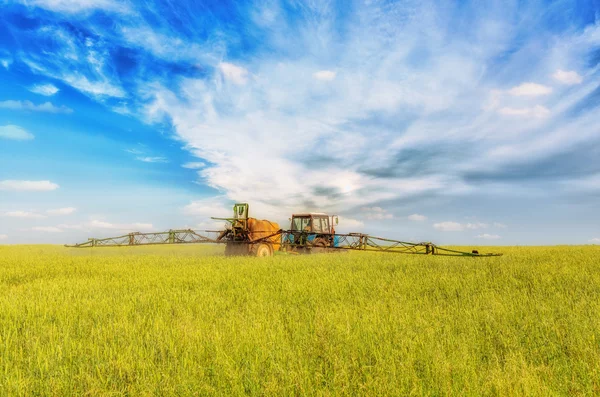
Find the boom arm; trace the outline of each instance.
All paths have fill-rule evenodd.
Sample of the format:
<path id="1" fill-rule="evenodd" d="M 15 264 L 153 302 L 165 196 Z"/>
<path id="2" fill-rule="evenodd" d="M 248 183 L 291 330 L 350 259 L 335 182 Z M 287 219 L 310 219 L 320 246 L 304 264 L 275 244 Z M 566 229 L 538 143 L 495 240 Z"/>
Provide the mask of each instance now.
<path id="1" fill-rule="evenodd" d="M 336 240 L 336 244 L 327 248 L 329 250 L 355 250 L 375 252 L 448 256 L 461 256 L 478 257 L 501 256 L 501 253 L 489 253 L 481 254 L 475 250 L 469 252 L 450 249 L 441 247 L 429 242 L 414 243 L 377 237 L 359 233 L 352 233 L 348 234 L 330 234 Z M 205 243 L 228 243 L 218 238 L 213 239 L 199 234 L 195 230 L 187 229 L 185 230 L 171 230 L 167 232 L 147 233 L 135 232 L 120 236 L 101 239 L 91 238 L 86 242 L 64 246 L 78 248 L 153 245 Z M 293 242 L 299 231 L 279 230 L 259 239 L 252 240 L 252 244 L 265 243 L 270 243 L 274 237 L 280 237 L 284 247 L 310 247 L 310 242 L 301 244 Z"/>
<path id="2" fill-rule="evenodd" d="M 120 236 L 101 239 L 91 238 L 86 242 L 72 245 L 64 245 L 68 247 L 84 248 L 89 247 L 124 246 L 148 245 L 167 244 L 202 243 L 216 243 L 217 241 L 201 235 L 190 229 L 184 230 L 169 230 L 168 232 L 146 233 L 135 232 Z"/>

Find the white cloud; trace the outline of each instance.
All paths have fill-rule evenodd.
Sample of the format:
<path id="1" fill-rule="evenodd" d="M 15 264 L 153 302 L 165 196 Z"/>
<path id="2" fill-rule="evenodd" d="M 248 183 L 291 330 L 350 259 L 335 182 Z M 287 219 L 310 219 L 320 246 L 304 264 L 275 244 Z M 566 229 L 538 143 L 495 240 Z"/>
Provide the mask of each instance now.
<path id="1" fill-rule="evenodd" d="M 139 156 L 141 157 L 136 157 L 136 159 L 143 162 L 152 163 L 167 163 L 169 162 L 167 158 L 159 156 Z"/>
<path id="2" fill-rule="evenodd" d="M 63 231 L 60 228 L 51 226 L 37 226 L 30 229 L 33 231 L 43 232 L 52 233 L 59 233 Z"/>
<path id="3" fill-rule="evenodd" d="M 364 226 L 364 222 L 355 219 L 339 216 L 339 225 L 336 226 L 334 225 L 336 232 L 341 233 L 360 232 Z"/>
<path id="4" fill-rule="evenodd" d="M 35 219 L 39 219 L 46 218 L 46 216 L 34 212 L 24 211 L 8 211 L 10 212 L 5 212 L 1 214 L 2 216 L 9 217 L 20 218 Z"/>
<path id="5" fill-rule="evenodd" d="M 336 76 L 336 72 L 328 70 L 320 70 L 322 71 L 315 72 L 313 75 L 314 78 L 318 80 L 326 81 L 330 81 L 334 80 Z"/>
<path id="6" fill-rule="evenodd" d="M 576 85 L 582 83 L 583 79 L 576 71 L 566 71 L 559 69 L 553 74 L 553 78 L 562 83 L 568 85 Z"/>
<path id="7" fill-rule="evenodd" d="M 0 240 L 3 240 L 8 239 L 8 235 L 4 234 L 0 234 Z"/>
<path id="8" fill-rule="evenodd" d="M 61 229 L 78 230 L 82 230 L 85 228 L 84 225 L 78 224 L 59 224 L 57 227 Z"/>
<path id="9" fill-rule="evenodd" d="M 46 102 L 42 104 L 36 105 L 29 101 L 22 101 L 8 100 L 0 102 L 0 108 L 8 109 L 13 110 L 18 110 L 31 111 L 53 113 L 61 113 L 68 114 L 73 112 L 73 110 L 63 105 L 58 107 L 49 102 Z"/>
<path id="10" fill-rule="evenodd" d="M 6 139 L 23 141 L 26 140 L 32 140 L 35 138 L 33 134 L 30 133 L 24 129 L 18 126 L 14 125 L 6 125 L 4 126 L 0 126 L 0 138 Z"/>
<path id="11" fill-rule="evenodd" d="M 477 223 L 468 223 L 465 225 L 463 226 L 467 229 L 474 230 L 483 228 L 487 228 L 488 226 L 487 224 L 479 222 L 475 222 Z"/>
<path id="12" fill-rule="evenodd" d="M 204 220 L 213 217 L 227 218 L 232 216 L 232 206 L 227 205 L 228 201 L 225 197 L 221 196 L 208 198 L 194 201 L 184 207 L 183 213 L 187 215 L 192 215 Z M 252 213 L 249 216 L 254 217 Z"/>
<path id="13" fill-rule="evenodd" d="M 593 238 L 587 241 L 591 243 L 594 244 L 600 244 L 600 238 Z"/>
<path id="14" fill-rule="evenodd" d="M 113 84 L 104 77 L 103 77 L 96 81 L 91 81 L 85 76 L 78 74 L 65 74 L 60 78 L 65 82 L 75 88 L 87 94 L 98 97 L 111 97 L 122 98 L 126 96 L 126 94 L 123 89 Z"/>
<path id="15" fill-rule="evenodd" d="M 514 96 L 538 96 L 547 95 L 552 92 L 552 88 L 550 87 L 535 83 L 524 83 L 520 85 L 515 87 L 514 87 L 507 92 Z"/>
<path id="16" fill-rule="evenodd" d="M 38 94 L 46 96 L 50 96 L 54 95 L 59 92 L 58 88 L 51 84 L 38 84 L 40 85 L 35 85 L 29 88 L 30 91 Z"/>
<path id="17" fill-rule="evenodd" d="M 362 210 L 365 215 L 364 215 L 367 219 L 372 220 L 377 220 L 392 219 L 394 218 L 393 214 L 390 213 L 386 210 L 380 207 L 374 206 L 376 207 L 363 207 Z"/>
<path id="18" fill-rule="evenodd" d="M 503 115 L 512 116 L 523 116 L 537 118 L 547 118 L 550 114 L 550 110 L 545 107 L 540 105 L 537 105 L 533 107 L 518 108 L 504 107 L 499 109 L 498 112 Z"/>
<path id="19" fill-rule="evenodd" d="M 0 58 L 0 63 L 4 68 L 8 70 L 13 61 L 12 60 L 11 58 Z"/>
<path id="20" fill-rule="evenodd" d="M 488 227 L 489 225 L 485 223 L 479 222 L 462 224 L 457 222 L 449 221 L 446 222 L 436 223 L 432 226 L 436 229 L 442 231 L 455 231 L 472 230 L 483 229 Z"/>
<path id="21" fill-rule="evenodd" d="M 181 165 L 183 166 L 181 167 L 188 169 L 200 169 L 206 166 L 206 164 L 202 162 L 189 162 Z"/>
<path id="22" fill-rule="evenodd" d="M 38 181 L 16 180 L 2 180 L 0 183 L 0 190 L 19 191 L 50 191 L 58 189 L 60 185 L 47 181 Z"/>
<path id="23" fill-rule="evenodd" d="M 487 234 L 487 233 L 485 234 L 477 235 L 476 238 L 490 240 L 499 239 L 502 238 L 498 235 L 492 234 Z"/>
<path id="24" fill-rule="evenodd" d="M 53 209 L 47 210 L 46 213 L 53 216 L 60 215 L 68 215 L 74 213 L 77 209 L 73 207 L 64 207 L 66 208 Z"/>
<path id="25" fill-rule="evenodd" d="M 415 221 L 423 221 L 427 220 L 427 217 L 423 215 L 417 214 L 416 213 L 408 216 L 408 220 Z"/>
<path id="26" fill-rule="evenodd" d="M 129 12 L 125 2 L 110 0 L 20 0 L 21 3 L 27 6 L 31 6 L 43 8 L 47 10 L 64 13 L 68 13 L 72 14 L 91 11 L 96 9 L 124 13 Z"/>
<path id="27" fill-rule="evenodd" d="M 143 154 L 143 152 L 137 149 L 125 149 L 125 153 L 126 152 L 137 155 Z"/>
<path id="28" fill-rule="evenodd" d="M 219 69 L 225 78 L 226 79 L 231 81 L 239 85 L 243 85 L 247 83 L 247 79 L 248 71 L 244 68 L 230 63 L 222 62 L 219 65 Z"/>
<path id="29" fill-rule="evenodd" d="M 108 222 L 101 220 L 95 219 L 88 222 L 87 226 L 93 229 L 105 229 L 125 231 L 150 231 L 153 229 L 153 225 L 149 223 L 135 223 L 117 224 Z"/>
<path id="30" fill-rule="evenodd" d="M 502 223 L 494 222 L 493 225 L 494 227 L 499 228 L 507 228 L 507 225 L 506 225 Z"/>
<path id="31" fill-rule="evenodd" d="M 436 223 L 432 226 L 437 230 L 444 231 L 461 231 L 465 229 L 465 228 L 462 224 L 455 222 L 449 221 L 445 221 L 447 222 Z"/>

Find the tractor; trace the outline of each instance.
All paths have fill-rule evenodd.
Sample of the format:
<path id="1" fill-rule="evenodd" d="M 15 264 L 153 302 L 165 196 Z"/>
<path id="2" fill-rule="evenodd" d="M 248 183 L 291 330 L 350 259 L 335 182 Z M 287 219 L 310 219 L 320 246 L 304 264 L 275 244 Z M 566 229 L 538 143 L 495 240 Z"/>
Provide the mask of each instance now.
<path id="1" fill-rule="evenodd" d="M 283 248 L 287 251 L 302 253 L 319 252 L 325 252 L 329 248 L 337 246 L 338 240 L 335 234 L 334 222 L 337 226 L 339 222 L 338 216 L 335 215 L 329 216 L 323 213 L 302 213 L 302 214 L 292 214 L 290 232 L 283 238 Z"/>

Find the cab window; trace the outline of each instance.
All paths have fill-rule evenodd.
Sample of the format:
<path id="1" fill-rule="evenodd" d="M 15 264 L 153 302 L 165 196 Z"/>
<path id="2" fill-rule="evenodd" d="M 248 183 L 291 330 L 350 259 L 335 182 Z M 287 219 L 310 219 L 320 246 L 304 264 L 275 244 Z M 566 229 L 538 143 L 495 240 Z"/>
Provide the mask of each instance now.
<path id="1" fill-rule="evenodd" d="M 314 218 L 313 219 L 313 231 L 317 233 L 321 233 L 322 231 L 321 223 L 321 219 L 322 218 L 316 217 Z"/>
<path id="2" fill-rule="evenodd" d="M 329 233 L 330 231 L 329 222 L 329 218 L 327 217 L 323 217 L 322 219 L 321 217 L 322 231 L 324 233 Z"/>
<path id="3" fill-rule="evenodd" d="M 302 218 L 296 218 L 298 217 L 294 218 L 293 217 L 292 226 L 292 230 L 302 230 Z"/>

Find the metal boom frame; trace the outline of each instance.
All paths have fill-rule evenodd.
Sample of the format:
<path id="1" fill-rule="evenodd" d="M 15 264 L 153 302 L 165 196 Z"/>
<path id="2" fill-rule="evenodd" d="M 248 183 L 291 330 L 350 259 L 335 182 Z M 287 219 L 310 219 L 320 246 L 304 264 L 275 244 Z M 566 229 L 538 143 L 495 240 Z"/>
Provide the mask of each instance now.
<path id="1" fill-rule="evenodd" d="M 137 246 L 144 245 L 185 244 L 205 243 L 224 244 L 228 243 L 243 244 L 255 244 L 266 243 L 271 244 L 274 237 L 280 237 L 284 251 L 302 248 L 307 249 L 316 248 L 305 238 L 302 244 L 290 242 L 296 240 L 297 236 L 303 234 L 307 235 L 316 233 L 301 232 L 281 229 L 269 235 L 250 241 L 237 241 L 233 242 L 205 236 L 191 229 L 171 230 L 167 232 L 145 233 L 135 232 L 120 236 L 100 239 L 90 238 L 87 242 L 65 246 L 77 248 Z M 469 252 L 456 250 L 440 247 L 430 242 L 413 243 L 373 236 L 361 233 L 335 234 L 320 233 L 321 236 L 325 235 L 337 239 L 336 245 L 327 247 L 326 251 L 343 250 L 352 250 L 406 254 L 450 256 L 486 257 L 503 255 L 498 253 L 491 253 L 481 254 L 476 251 Z M 203 231 L 207 233 L 221 233 L 218 231 Z M 269 233 L 267 231 L 255 233 Z"/>
<path id="2" fill-rule="evenodd" d="M 213 243 L 217 243 L 217 241 L 201 235 L 190 229 L 182 230 L 170 230 L 166 232 L 146 233 L 135 232 L 120 236 L 100 239 L 90 238 L 87 242 L 71 245 L 66 245 L 66 247 L 82 248 L 93 247 L 106 247 L 148 245 L 171 244 Z"/>

